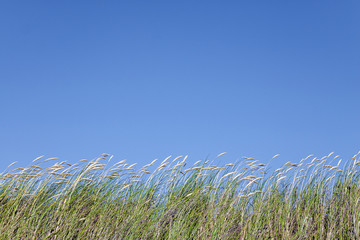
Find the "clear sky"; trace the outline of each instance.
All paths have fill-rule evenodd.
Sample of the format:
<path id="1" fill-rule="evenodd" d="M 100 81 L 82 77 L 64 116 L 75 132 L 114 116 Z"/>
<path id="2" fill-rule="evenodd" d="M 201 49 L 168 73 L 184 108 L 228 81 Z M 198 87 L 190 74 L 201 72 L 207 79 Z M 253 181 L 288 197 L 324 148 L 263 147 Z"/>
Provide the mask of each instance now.
<path id="1" fill-rule="evenodd" d="M 320 157 L 333 151 L 347 159 L 360 150 L 360 1 L 119 1 L 35 1 L 0 1 L 0 134 L 1 170 L 14 161 L 19 161 L 18 165 L 28 165 L 37 156 L 44 155 L 74 162 L 83 158 L 92 159 L 105 152 L 113 154 L 117 160 L 126 159 L 132 163 L 146 164 L 156 158 L 162 159 L 169 155 L 189 155 L 189 161 L 211 158 L 224 151 L 229 153 L 224 159 L 228 163 L 244 155 L 266 161 L 276 154 L 280 154 L 279 162 L 291 161 L 296 162 L 312 153 Z"/>

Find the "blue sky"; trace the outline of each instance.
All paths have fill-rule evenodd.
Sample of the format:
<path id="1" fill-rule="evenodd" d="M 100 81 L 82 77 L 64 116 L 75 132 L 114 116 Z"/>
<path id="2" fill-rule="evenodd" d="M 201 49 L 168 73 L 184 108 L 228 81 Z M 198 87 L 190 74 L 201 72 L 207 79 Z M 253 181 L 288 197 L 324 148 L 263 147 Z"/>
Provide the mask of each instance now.
<path id="1" fill-rule="evenodd" d="M 146 164 L 156 158 L 162 159 L 169 155 L 189 155 L 190 161 L 213 157 L 222 152 L 229 152 L 223 161 L 230 162 L 242 156 L 251 156 L 265 162 L 279 152 L 278 164 L 288 161 L 296 162 L 312 153 L 320 157 L 333 151 L 347 159 L 360 150 L 360 102 L 359 98 L 360 80 L 360 5 L 358 1 L 1 1 L 0 6 L 0 131 L 1 170 L 14 161 L 19 161 L 19 165 L 28 165 L 37 156 L 44 155 L 74 162 L 83 158 L 92 159 L 105 152 L 115 154 L 115 159 Z"/>

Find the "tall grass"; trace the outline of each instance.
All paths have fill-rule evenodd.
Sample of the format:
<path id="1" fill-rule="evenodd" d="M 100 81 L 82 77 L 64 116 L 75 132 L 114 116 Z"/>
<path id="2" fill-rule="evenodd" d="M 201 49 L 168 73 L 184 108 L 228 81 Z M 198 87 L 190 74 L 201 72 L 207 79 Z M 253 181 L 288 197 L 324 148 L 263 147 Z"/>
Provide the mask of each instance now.
<path id="1" fill-rule="evenodd" d="M 110 166 L 111 155 L 105 154 L 93 161 L 82 160 L 75 164 L 59 162 L 49 167 L 42 166 L 52 159 L 37 158 L 30 167 L 7 170 L 0 175 L 0 239 L 360 239 L 360 194 L 358 166 L 360 162 L 357 154 L 340 169 L 340 160 L 330 154 L 320 159 L 310 156 L 297 163 L 287 163 L 282 167 L 271 172 L 268 166 L 250 158 L 244 158 L 234 163 L 213 165 L 213 161 L 200 161 L 186 168 L 186 157 L 168 158 L 159 163 L 153 162 L 141 168 L 135 168 L 135 164 L 128 165 L 124 160 Z"/>

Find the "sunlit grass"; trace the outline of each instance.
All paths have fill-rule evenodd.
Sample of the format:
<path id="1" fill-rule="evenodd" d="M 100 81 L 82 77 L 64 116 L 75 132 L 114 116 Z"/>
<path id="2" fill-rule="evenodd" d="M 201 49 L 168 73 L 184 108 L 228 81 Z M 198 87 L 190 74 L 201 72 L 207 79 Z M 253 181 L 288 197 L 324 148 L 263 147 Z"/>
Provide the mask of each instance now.
<path id="1" fill-rule="evenodd" d="M 0 175 L 0 239 L 360 239 L 360 194 L 358 166 L 360 162 L 357 155 L 342 165 L 338 157 L 331 154 L 320 159 L 310 156 L 295 163 L 286 163 L 281 168 L 270 171 L 268 166 L 252 158 L 243 158 L 237 162 L 214 165 L 213 161 L 200 161 L 191 166 L 187 166 L 186 157 L 168 158 L 163 161 L 154 161 L 143 167 L 121 161 L 111 165 L 111 155 L 105 154 L 93 161 L 82 160 L 75 164 L 70 164 L 64 161 L 45 167 L 49 162 L 58 160 L 39 158 L 34 160 L 29 167 L 7 170 Z"/>

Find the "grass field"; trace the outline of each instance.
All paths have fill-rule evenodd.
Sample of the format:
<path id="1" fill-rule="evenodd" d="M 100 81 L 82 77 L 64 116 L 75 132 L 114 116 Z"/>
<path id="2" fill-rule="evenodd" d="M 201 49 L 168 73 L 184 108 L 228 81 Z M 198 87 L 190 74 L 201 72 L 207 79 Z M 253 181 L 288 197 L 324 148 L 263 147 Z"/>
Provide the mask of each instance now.
<path id="1" fill-rule="evenodd" d="M 271 170 L 267 165 L 260 163 L 254 159 L 245 157 L 234 163 L 212 165 L 219 160 L 200 161 L 190 166 L 186 162 L 186 157 L 168 158 L 163 161 L 157 161 L 141 167 L 121 161 L 112 165 L 108 153 L 92 161 L 82 160 L 75 164 L 64 162 L 48 165 L 56 159 L 37 158 L 27 168 L 15 168 L 11 166 L 0 175 L 0 239 L 360 239 L 360 194 L 358 166 L 360 162 L 357 154 L 352 159 L 341 162 L 338 156 L 329 155 L 321 158 L 310 156 L 295 163 L 288 162 L 282 168 Z"/>

